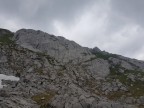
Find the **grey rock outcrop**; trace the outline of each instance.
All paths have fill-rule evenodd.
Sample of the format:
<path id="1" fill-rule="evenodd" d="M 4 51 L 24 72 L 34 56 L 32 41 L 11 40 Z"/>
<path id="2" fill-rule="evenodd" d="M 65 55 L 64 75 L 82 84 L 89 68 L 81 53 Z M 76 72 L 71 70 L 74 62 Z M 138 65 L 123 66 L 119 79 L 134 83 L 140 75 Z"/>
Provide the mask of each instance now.
<path id="1" fill-rule="evenodd" d="M 46 53 L 60 61 L 65 62 L 69 62 L 71 60 L 76 60 L 74 61 L 78 62 L 86 58 L 87 57 L 89 57 L 85 55 L 90 55 L 90 51 L 87 49 L 82 47 L 73 41 L 70 41 L 64 38 L 59 36 L 57 37 L 53 35 L 48 34 L 38 30 L 38 31 L 33 30 L 29 29 L 21 29 L 15 33 L 14 40 L 16 40 L 17 43 L 25 48 L 27 48 L 34 51 L 38 51 Z"/>
<path id="2" fill-rule="evenodd" d="M 143 91 L 144 87 L 143 82 L 144 74 L 143 70 L 144 62 L 109 53 L 104 51 L 99 50 L 97 47 L 93 49 L 82 47 L 76 43 L 59 36 L 57 37 L 53 35 L 48 34 L 41 31 L 37 31 L 30 29 L 22 29 L 17 31 L 14 35 L 10 31 L 10 36 L 6 42 L 0 39 L 0 74 L 11 75 L 19 77 L 19 81 L 2 80 L 2 82 L 5 86 L 0 90 L 0 107 L 3 108 L 138 108 L 143 105 L 143 98 L 144 94 Z M 9 31 L 0 32 L 2 36 Z"/>

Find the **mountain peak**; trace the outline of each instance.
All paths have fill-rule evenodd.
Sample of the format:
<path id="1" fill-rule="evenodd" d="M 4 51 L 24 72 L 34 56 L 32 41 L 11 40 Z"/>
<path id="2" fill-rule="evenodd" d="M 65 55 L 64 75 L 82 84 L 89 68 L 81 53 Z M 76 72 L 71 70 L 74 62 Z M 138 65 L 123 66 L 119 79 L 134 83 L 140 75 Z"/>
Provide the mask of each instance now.
<path id="1" fill-rule="evenodd" d="M 62 57 L 64 61 L 69 61 L 69 59 L 74 59 L 81 58 L 83 56 L 82 53 L 91 53 L 88 50 L 82 47 L 73 41 L 70 41 L 64 38 L 65 37 L 51 35 L 47 33 L 38 30 L 26 29 L 21 29 L 16 32 L 14 37 L 16 41 L 16 43 L 26 48 L 30 48 L 28 49 L 36 51 L 44 52 L 54 57 L 59 60 L 62 60 Z"/>
<path id="2" fill-rule="evenodd" d="M 4 29 L 0 28 L 0 36 L 12 34 L 12 32 L 6 29 Z"/>
<path id="3" fill-rule="evenodd" d="M 97 47 L 92 49 L 83 47 L 72 41 L 65 39 L 64 37 L 56 36 L 43 32 L 39 30 L 26 29 L 22 29 L 13 34 L 13 33 L 7 30 L 0 29 L 0 88 L 0 107 L 5 108 L 68 108 L 131 108 L 143 108 L 144 104 L 144 62 L 141 61 L 102 51 Z M 17 79 L 13 81 L 11 78 Z M 2 78 L 1 76 L 6 76 Z"/>

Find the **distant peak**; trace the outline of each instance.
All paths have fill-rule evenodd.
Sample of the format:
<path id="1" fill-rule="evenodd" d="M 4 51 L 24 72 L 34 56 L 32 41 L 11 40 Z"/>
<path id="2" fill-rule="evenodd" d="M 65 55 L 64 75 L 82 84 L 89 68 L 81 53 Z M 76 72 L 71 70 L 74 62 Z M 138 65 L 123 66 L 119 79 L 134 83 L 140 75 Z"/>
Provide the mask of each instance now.
<path id="1" fill-rule="evenodd" d="M 98 52 L 102 52 L 101 51 L 98 47 L 95 47 L 91 49 L 91 52 L 94 54 Z"/>
<path id="2" fill-rule="evenodd" d="M 6 29 L 0 28 L 0 34 L 3 34 L 12 33 L 12 32 Z"/>
<path id="3" fill-rule="evenodd" d="M 10 31 L 9 30 L 0 28 L 0 37 L 7 36 L 13 36 L 13 33 Z"/>

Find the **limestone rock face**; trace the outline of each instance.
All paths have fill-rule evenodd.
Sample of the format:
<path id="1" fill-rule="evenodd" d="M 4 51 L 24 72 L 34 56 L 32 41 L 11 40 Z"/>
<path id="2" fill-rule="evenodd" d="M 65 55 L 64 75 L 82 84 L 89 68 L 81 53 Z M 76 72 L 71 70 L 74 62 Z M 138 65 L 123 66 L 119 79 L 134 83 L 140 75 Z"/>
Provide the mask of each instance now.
<path id="1" fill-rule="evenodd" d="M 14 81 L 7 79 L 0 80 L 4 88 L 0 88 L 0 107 L 5 108 L 142 108 L 144 105 L 144 62 L 137 60 L 128 58 L 118 55 L 113 54 L 103 51 L 96 47 L 93 49 L 83 47 L 74 42 L 59 36 L 55 36 L 38 30 L 38 31 L 30 29 L 24 29 L 18 30 L 15 34 L 7 30 L 1 29 L 0 32 L 0 74 L 18 77 L 20 80 Z"/>
<path id="2" fill-rule="evenodd" d="M 46 53 L 60 61 L 67 62 L 71 60 L 76 60 L 76 61 L 81 60 L 86 57 L 85 56 L 85 55 L 89 55 L 90 53 L 91 52 L 87 49 L 82 47 L 73 41 L 70 41 L 64 38 L 59 36 L 57 37 L 53 35 L 48 34 L 38 30 L 38 31 L 33 30 L 29 29 L 22 29 L 18 31 L 15 34 L 14 38 L 18 44 L 24 47 L 32 50 L 35 51 L 45 52 Z"/>
<path id="3" fill-rule="evenodd" d="M 105 60 L 97 58 L 97 59 L 92 60 L 83 64 L 83 65 L 87 66 L 88 71 L 97 79 L 99 78 L 103 78 L 107 76 L 110 72 L 109 67 L 110 66 L 107 60 Z"/>

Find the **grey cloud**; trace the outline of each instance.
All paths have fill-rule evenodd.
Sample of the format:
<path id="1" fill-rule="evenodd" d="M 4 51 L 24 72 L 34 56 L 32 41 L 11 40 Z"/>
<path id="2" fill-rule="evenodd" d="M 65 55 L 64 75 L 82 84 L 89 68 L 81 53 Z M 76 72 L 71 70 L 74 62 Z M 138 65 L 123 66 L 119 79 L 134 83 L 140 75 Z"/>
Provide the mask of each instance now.
<path id="1" fill-rule="evenodd" d="M 130 39 L 127 45 L 124 45 L 126 46 L 122 48 L 122 52 L 127 55 L 131 55 L 130 56 L 138 54 L 143 48 L 144 44 L 143 43 L 143 34 L 140 35 L 140 33 L 138 37 L 137 35 L 133 40 Z M 130 38 L 131 38 L 131 37 L 130 36 Z"/>
<path id="2" fill-rule="evenodd" d="M 113 11 L 115 11 L 123 16 L 127 17 L 130 22 L 131 20 L 136 23 L 138 23 L 142 26 L 144 26 L 144 20 L 143 22 L 144 16 L 144 11 L 143 13 L 144 7 L 144 0 L 112 0 L 112 3 Z"/>
<path id="3" fill-rule="evenodd" d="M 7 18 L 12 19 L 10 18 L 15 18 L 19 17 L 18 13 L 19 7 L 18 6 L 20 2 L 19 0 L 12 0 L 14 1 L 6 0 L 0 0 L 0 15 L 5 16 Z"/>
<path id="4" fill-rule="evenodd" d="M 52 0 L 51 1 L 47 2 L 46 2 L 45 6 L 40 8 L 37 12 L 41 14 L 37 16 L 40 16 L 42 19 L 43 15 L 48 18 L 57 18 L 55 19 L 59 18 L 64 21 L 68 19 L 72 19 L 77 12 L 81 12 L 86 5 L 90 5 L 88 4 L 95 1 L 93 0 L 88 0 L 90 1 L 84 0 L 54 0 L 56 1 Z M 49 2 L 51 3 L 51 6 L 47 7 L 47 6 Z M 42 17 L 41 15 L 42 13 Z"/>
<path id="5" fill-rule="evenodd" d="M 138 54 L 142 52 L 144 44 L 143 42 L 144 36 L 143 29 L 144 31 L 144 20 L 143 22 L 144 16 L 144 12 L 143 14 L 144 6 L 144 1 L 142 0 L 111 0 L 111 11 L 109 15 L 109 24 L 107 30 L 107 35 L 109 35 L 109 38 L 113 36 L 114 38 L 114 33 L 118 33 L 121 34 L 119 32 L 128 25 L 136 26 L 140 26 L 138 27 L 142 30 L 138 30 L 136 35 L 135 33 L 133 37 L 130 33 L 130 32 L 133 33 L 133 29 L 129 28 L 128 34 L 126 33 L 120 35 L 123 36 L 123 39 L 126 37 L 130 38 L 128 39 L 130 40 L 126 41 L 128 43 L 124 43 L 123 40 L 120 40 L 117 38 L 116 42 L 118 39 L 122 43 L 113 43 L 114 46 L 120 48 L 116 51 L 117 50 L 113 50 L 114 53 L 117 53 L 122 54 L 126 56 L 133 57 L 137 57 Z M 110 49 L 112 48 L 108 48 L 108 50 Z"/>
<path id="6" fill-rule="evenodd" d="M 28 25 L 37 26 L 37 27 L 41 26 L 43 28 L 51 28 L 52 26 L 52 21 L 55 20 L 60 20 L 64 22 L 70 24 L 68 23 L 73 23 L 74 18 L 76 15 L 81 13 L 85 7 L 90 5 L 92 3 L 96 1 L 94 0 L 40 0 L 42 1 L 36 0 L 24 0 L 26 1 L 20 0 L 11 0 L 13 1 L 7 0 L 1 0 L 0 3 L 0 13 L 5 16 L 10 18 L 14 18 L 15 17 L 24 23 Z M 35 10 L 33 9 L 38 8 Z M 31 1 L 31 5 L 30 3 Z M 44 3 L 41 3 L 42 2 Z"/>

